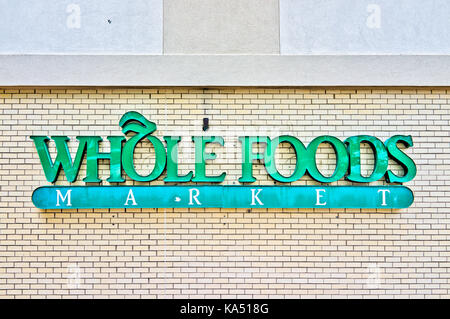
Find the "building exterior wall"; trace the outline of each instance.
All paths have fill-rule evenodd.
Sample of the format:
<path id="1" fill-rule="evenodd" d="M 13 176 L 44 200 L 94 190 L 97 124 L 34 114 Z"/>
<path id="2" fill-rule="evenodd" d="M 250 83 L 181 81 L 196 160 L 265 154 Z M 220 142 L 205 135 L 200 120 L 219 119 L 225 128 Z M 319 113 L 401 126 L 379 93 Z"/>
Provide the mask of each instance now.
<path id="1" fill-rule="evenodd" d="M 198 88 L 181 87 L 115 88 L 87 87 L 0 87 L 0 149 L 0 297 L 139 297 L 162 298 L 185 297 L 257 297 L 267 298 L 288 297 L 450 297 L 449 230 L 450 162 L 450 89 L 446 87 L 408 88 L 373 87 L 261 88 L 256 87 Z M 268 135 L 272 137 L 284 134 L 296 136 L 306 144 L 319 135 L 333 135 L 341 139 L 358 134 L 374 135 L 384 141 L 392 135 L 403 134 L 413 136 L 414 146 L 404 151 L 414 159 L 417 166 L 417 177 L 406 185 L 414 191 L 415 201 L 410 208 L 398 210 L 319 209 L 183 209 L 38 210 L 31 202 L 32 191 L 39 186 L 48 185 L 30 135 L 66 135 L 71 138 L 70 149 L 76 151 L 75 137 L 79 135 L 122 135 L 118 123 L 121 116 L 131 110 L 138 111 L 158 125 L 157 136 L 182 135 L 180 174 L 193 169 L 191 136 L 220 135 L 225 137 L 225 147 L 215 149 L 218 158 L 207 166 L 210 174 L 225 170 L 228 174 L 224 184 L 235 185 L 240 174 L 240 147 L 237 137 L 244 135 Z M 152 162 L 152 150 L 144 142 L 136 153 L 137 166 L 144 173 Z M 332 172 L 334 163 L 333 153 L 324 146 L 317 157 L 322 172 Z M 287 172 L 294 167 L 292 150 L 284 145 L 278 154 L 281 171 Z M 255 165 L 256 184 L 273 185 L 262 165 Z M 374 161 L 369 152 L 363 152 L 365 173 Z M 313 185 L 318 184 L 306 176 L 294 185 Z M 202 132 L 203 117 L 210 118 L 210 130 Z M 108 166 L 104 162 L 99 173 L 106 179 Z M 62 173 L 56 185 L 68 185 Z M 76 184 L 82 185 L 83 170 Z M 148 185 L 128 180 L 126 184 Z M 163 184 L 161 178 L 150 185 Z M 333 184 L 350 185 L 345 180 Z"/>
<path id="2" fill-rule="evenodd" d="M 183 55 L 196 54 L 280 54 L 284 55 L 321 54 L 339 55 L 356 54 L 401 54 L 405 55 L 432 54 L 450 54 L 449 18 L 450 4 L 445 0 L 422 1 L 418 0 L 337 0 L 331 1 L 301 0 L 101 0 L 94 1 L 84 0 L 59 1 L 45 0 L 36 1 L 18 0 L 0 0 L 0 34 L 2 38 L 0 45 L 0 54 L 147 54 L 164 55 L 179 54 Z"/>
<path id="3" fill-rule="evenodd" d="M 418 0 L 343 0 L 327 1 L 301 0 L 96 0 L 50 1 L 0 0 L 0 86 L 295 86 L 449 86 L 450 22 L 450 3 L 445 0 L 422 1 Z"/>

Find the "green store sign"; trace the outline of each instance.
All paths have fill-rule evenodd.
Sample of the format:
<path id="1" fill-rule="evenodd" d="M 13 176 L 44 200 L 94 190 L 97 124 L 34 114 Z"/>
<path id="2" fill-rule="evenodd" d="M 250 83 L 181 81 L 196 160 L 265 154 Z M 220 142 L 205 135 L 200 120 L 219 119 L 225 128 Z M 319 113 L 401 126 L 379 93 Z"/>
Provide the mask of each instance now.
<path id="1" fill-rule="evenodd" d="M 206 161 L 216 159 L 216 154 L 207 152 L 206 147 L 210 142 L 224 146 L 224 139 L 219 136 L 192 136 L 195 150 L 195 170 L 183 175 L 178 174 L 178 147 L 181 136 L 163 136 L 165 143 L 151 134 L 156 131 L 156 125 L 137 112 L 132 111 L 123 115 L 119 123 L 125 136 L 109 136 L 110 153 L 99 152 L 99 146 L 103 139 L 99 136 L 78 136 L 78 148 L 74 158 L 69 152 L 67 136 L 55 136 L 51 137 L 56 147 L 56 156 L 54 160 L 50 156 L 47 136 L 31 136 L 37 150 L 47 181 L 52 183 L 56 181 L 60 172 L 64 171 L 67 180 L 72 183 L 77 179 L 83 159 L 86 158 L 86 176 L 82 179 L 86 183 L 98 183 L 102 181 L 98 175 L 99 160 L 109 160 L 110 174 L 106 181 L 112 183 L 125 182 L 123 172 L 131 179 L 141 182 L 150 182 L 165 174 L 164 181 L 170 183 L 186 183 L 191 182 L 196 184 L 169 186 L 47 186 L 36 189 L 31 199 L 37 207 L 45 209 L 110 208 L 208 207 L 242 208 L 406 208 L 413 203 L 413 194 L 407 187 L 398 186 L 247 186 L 257 180 L 253 174 L 253 160 L 263 160 L 267 173 L 275 182 L 288 183 L 297 181 L 307 174 L 320 183 L 327 184 L 343 179 L 360 183 L 369 183 L 385 178 L 388 183 L 406 183 L 416 176 L 416 163 L 397 146 L 402 143 L 406 148 L 414 145 L 411 136 L 396 135 L 383 142 L 374 136 L 364 135 L 352 136 L 343 141 L 333 136 L 318 136 L 307 147 L 296 137 L 285 135 L 272 139 L 266 136 L 239 136 L 242 149 L 241 177 L 237 181 L 247 185 L 233 186 L 219 185 L 226 179 L 226 171 L 211 175 L 206 174 Z M 134 155 L 137 144 L 146 139 L 151 143 L 155 152 L 155 162 L 152 170 L 147 176 L 137 173 L 134 163 Z M 289 143 L 296 152 L 296 167 L 290 176 L 284 176 L 277 170 L 275 154 L 280 143 Z M 331 145 L 336 155 L 336 168 L 331 176 L 323 175 L 316 166 L 316 153 L 322 142 Z M 361 175 L 360 143 L 367 143 L 372 148 L 375 160 L 372 174 L 368 176 Z M 403 167 L 403 174 L 397 174 L 389 169 L 389 158 Z M 253 152 L 253 146 L 258 143 L 266 144 L 265 152 Z"/>

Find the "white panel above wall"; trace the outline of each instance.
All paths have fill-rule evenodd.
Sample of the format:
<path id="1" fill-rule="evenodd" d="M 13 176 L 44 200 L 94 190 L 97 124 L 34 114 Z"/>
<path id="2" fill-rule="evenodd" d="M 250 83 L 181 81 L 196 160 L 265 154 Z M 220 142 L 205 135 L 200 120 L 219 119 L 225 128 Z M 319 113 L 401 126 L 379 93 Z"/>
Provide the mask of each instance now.
<path id="1" fill-rule="evenodd" d="M 319 55 L 140 55 L 97 55 L 0 55 L 0 86 L 199 86 L 203 87 L 214 86 L 450 86 L 450 55 L 402 55 L 347 55 L 343 56 Z"/>
<path id="2" fill-rule="evenodd" d="M 351 54 L 450 54 L 450 1 L 445 0 L 280 0 L 280 46 L 281 54 L 336 54 L 340 55 Z"/>
<path id="3" fill-rule="evenodd" d="M 42 0 L 0 0 L 0 54 L 16 53 L 21 54 L 95 53 L 110 54 L 120 53 L 143 54 L 162 54 L 162 0 L 72 0 L 68 1 Z"/>

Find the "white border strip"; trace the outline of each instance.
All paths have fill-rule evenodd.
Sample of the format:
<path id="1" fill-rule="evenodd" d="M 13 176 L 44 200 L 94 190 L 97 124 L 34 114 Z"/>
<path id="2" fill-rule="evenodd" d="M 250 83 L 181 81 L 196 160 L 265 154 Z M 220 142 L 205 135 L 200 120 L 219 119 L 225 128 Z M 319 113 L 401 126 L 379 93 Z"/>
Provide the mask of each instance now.
<path id="1" fill-rule="evenodd" d="M 317 55 L 305 56 L 283 55 L 0 55 L 0 86 L 450 86 L 450 55 L 417 55 L 413 56 L 391 55 L 369 55 L 327 56 Z"/>

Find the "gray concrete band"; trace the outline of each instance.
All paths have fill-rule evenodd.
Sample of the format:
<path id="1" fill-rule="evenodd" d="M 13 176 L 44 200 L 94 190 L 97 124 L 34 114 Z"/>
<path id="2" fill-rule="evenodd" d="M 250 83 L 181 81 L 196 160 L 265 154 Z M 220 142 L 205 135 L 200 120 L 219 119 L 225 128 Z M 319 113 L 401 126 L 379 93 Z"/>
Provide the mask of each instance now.
<path id="1" fill-rule="evenodd" d="M 304 56 L 274 55 L 0 55 L 0 86 L 450 86 L 450 55 L 381 55 L 327 56 L 309 55 Z"/>

